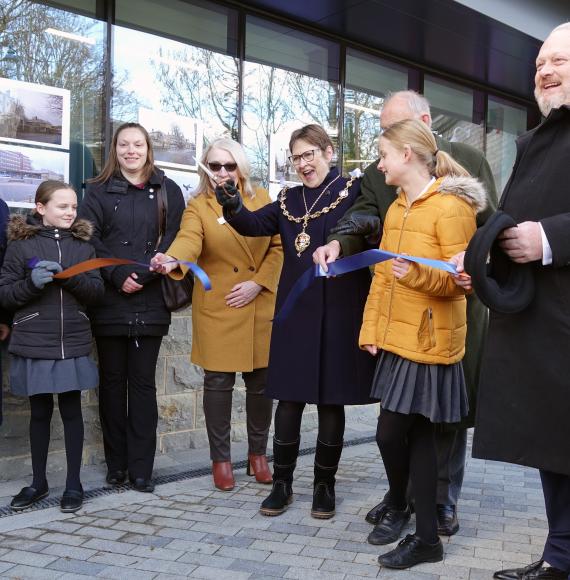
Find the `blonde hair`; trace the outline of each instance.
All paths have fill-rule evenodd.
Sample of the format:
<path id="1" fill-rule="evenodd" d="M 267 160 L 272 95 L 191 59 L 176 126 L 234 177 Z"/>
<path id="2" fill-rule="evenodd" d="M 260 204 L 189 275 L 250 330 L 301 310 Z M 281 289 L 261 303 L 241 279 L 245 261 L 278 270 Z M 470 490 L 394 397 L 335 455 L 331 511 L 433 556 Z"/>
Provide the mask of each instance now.
<path id="1" fill-rule="evenodd" d="M 211 142 L 206 148 L 201 159 L 201 163 L 207 166 L 208 155 L 212 149 L 221 149 L 229 153 L 237 164 L 238 184 L 240 190 L 243 194 L 253 198 L 255 195 L 250 179 L 251 171 L 251 167 L 243 148 L 238 142 L 228 138 L 220 138 Z M 213 191 L 210 179 L 206 174 L 203 169 L 198 167 L 199 182 L 197 188 L 194 190 L 193 195 L 208 194 Z"/>
<path id="2" fill-rule="evenodd" d="M 407 144 L 421 162 L 425 163 L 430 173 L 437 178 L 448 176 L 470 176 L 470 173 L 447 153 L 439 150 L 434 136 L 426 124 L 418 120 L 410 119 L 397 122 L 389 127 L 382 133 L 382 137 L 391 142 L 396 148 L 403 149 Z"/>

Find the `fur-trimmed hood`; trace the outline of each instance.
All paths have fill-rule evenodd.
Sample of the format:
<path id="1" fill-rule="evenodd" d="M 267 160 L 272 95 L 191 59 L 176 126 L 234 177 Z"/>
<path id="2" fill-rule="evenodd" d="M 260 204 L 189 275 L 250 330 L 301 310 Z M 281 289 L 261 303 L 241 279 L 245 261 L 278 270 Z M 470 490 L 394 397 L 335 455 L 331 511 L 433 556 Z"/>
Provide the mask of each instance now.
<path id="1" fill-rule="evenodd" d="M 487 193 L 483 184 L 478 180 L 472 177 L 466 176 L 447 176 L 442 178 L 439 185 L 435 191 L 444 194 L 456 195 L 471 205 L 475 210 L 477 214 L 485 209 L 487 205 Z"/>
<path id="2" fill-rule="evenodd" d="M 11 217 L 8 223 L 7 230 L 7 236 L 9 241 L 30 239 L 42 231 L 53 231 L 53 228 L 46 228 L 37 218 L 32 215 L 27 216 L 16 214 Z M 76 219 L 69 230 L 60 230 L 67 231 L 74 237 L 86 242 L 91 239 L 94 227 L 90 221 L 83 219 Z"/>

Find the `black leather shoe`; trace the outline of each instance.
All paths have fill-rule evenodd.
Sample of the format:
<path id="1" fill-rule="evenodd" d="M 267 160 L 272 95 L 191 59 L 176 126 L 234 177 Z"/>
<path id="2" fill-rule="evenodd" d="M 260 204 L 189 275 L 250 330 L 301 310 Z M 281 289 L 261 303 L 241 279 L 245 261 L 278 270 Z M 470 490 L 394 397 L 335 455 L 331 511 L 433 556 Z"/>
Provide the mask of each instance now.
<path id="1" fill-rule="evenodd" d="M 568 577 L 568 573 L 556 568 L 549 567 L 545 567 L 543 559 L 524 567 L 501 570 L 494 573 L 493 578 L 501 580 L 566 580 Z"/>
<path id="2" fill-rule="evenodd" d="M 377 523 L 367 539 L 370 544 L 377 545 L 384 545 L 394 542 L 399 539 L 403 529 L 410 519 L 411 513 L 409 506 L 404 510 L 398 510 L 388 505 L 380 521 Z"/>
<path id="3" fill-rule="evenodd" d="M 155 490 L 155 486 L 152 479 L 139 478 L 131 479 L 131 483 L 136 491 L 144 493 L 151 493 Z"/>
<path id="4" fill-rule="evenodd" d="M 335 514 L 335 496 L 334 483 L 322 481 L 315 483 L 314 489 L 311 516 L 317 519 L 331 519 Z"/>
<path id="5" fill-rule="evenodd" d="M 407 535 L 393 550 L 378 557 L 378 563 L 384 567 L 398 569 L 406 569 L 421 563 L 438 562 L 443 560 L 443 546 L 439 537 L 436 543 L 432 544 L 425 542 L 415 535 Z"/>
<path id="6" fill-rule="evenodd" d="M 35 503 L 49 495 L 49 490 L 47 482 L 44 487 L 40 489 L 38 489 L 31 487 L 24 487 L 12 500 L 10 506 L 14 511 L 21 511 L 31 506 Z"/>
<path id="7" fill-rule="evenodd" d="M 263 501 L 259 510 L 261 514 L 268 516 L 276 516 L 281 514 L 286 510 L 288 505 L 292 502 L 293 498 L 292 484 L 283 480 L 274 480 L 272 490 L 267 498 Z"/>
<path id="8" fill-rule="evenodd" d="M 455 534 L 459 529 L 459 525 L 457 517 L 456 506 L 452 505 L 447 505 L 437 504 L 437 531 L 438 535 L 451 536 Z"/>
<path id="9" fill-rule="evenodd" d="M 365 519 L 368 523 L 375 525 L 380 521 L 384 514 L 389 504 L 389 491 L 387 491 L 384 497 L 381 502 L 376 505 L 366 514 Z"/>
<path id="10" fill-rule="evenodd" d="M 62 496 L 60 504 L 60 508 L 62 512 L 67 513 L 72 513 L 78 511 L 83 505 L 84 493 L 82 488 L 80 491 L 74 490 L 65 490 Z"/>
<path id="11" fill-rule="evenodd" d="M 108 470 L 106 478 L 106 482 L 112 485 L 119 485 L 123 484 L 126 480 L 127 475 L 125 470 Z"/>

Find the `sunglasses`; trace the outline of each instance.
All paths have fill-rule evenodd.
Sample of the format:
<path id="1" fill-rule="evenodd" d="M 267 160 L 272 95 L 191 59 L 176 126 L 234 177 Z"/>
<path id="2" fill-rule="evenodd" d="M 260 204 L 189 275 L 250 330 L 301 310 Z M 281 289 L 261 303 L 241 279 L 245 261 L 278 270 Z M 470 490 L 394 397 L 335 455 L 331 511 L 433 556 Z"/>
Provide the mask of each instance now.
<path id="1" fill-rule="evenodd" d="M 208 162 L 207 164 L 210 170 L 214 172 L 219 172 L 223 167 L 228 173 L 235 171 L 237 168 L 237 163 L 227 163 L 223 164 L 218 162 Z"/>

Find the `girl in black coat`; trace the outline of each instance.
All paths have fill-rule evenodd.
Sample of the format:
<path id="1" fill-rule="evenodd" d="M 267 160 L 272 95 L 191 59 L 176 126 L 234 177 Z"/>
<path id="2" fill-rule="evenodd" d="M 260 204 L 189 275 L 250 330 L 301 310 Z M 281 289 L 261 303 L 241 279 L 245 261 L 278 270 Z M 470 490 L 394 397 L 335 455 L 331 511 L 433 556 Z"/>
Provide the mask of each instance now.
<path id="1" fill-rule="evenodd" d="M 318 279 L 303 293 L 286 319 L 273 326 L 270 349 L 268 385 L 265 395 L 279 400 L 275 417 L 273 490 L 261 505 L 261 514 L 273 516 L 281 514 L 291 501 L 293 474 L 299 449 L 302 414 L 306 403 L 317 404 L 319 428 L 315 458 L 314 494 L 311 515 L 316 518 L 331 518 L 335 512 L 335 476 L 342 451 L 345 420 L 344 405 L 370 404 L 369 394 L 375 362 L 358 348 L 359 328 L 371 278 L 367 268 L 331 280 Z M 359 180 L 343 178 L 336 168 L 329 169 L 334 147 L 325 130 L 317 125 L 308 125 L 292 133 L 290 141 L 291 160 L 303 185 L 282 191 L 277 201 L 253 212 L 241 207 L 239 193 L 226 185 L 215 190 L 218 200 L 224 207 L 224 217 L 232 227 L 244 236 L 265 236 L 280 233 L 284 254 L 284 262 L 278 287 L 276 309 L 278 313 L 296 280 L 309 268 L 313 267 L 312 252 L 326 240 L 330 230 L 359 195 Z"/>
<path id="2" fill-rule="evenodd" d="M 77 263 L 94 257 L 94 250 L 88 242 L 92 231 L 91 223 L 76 219 L 77 197 L 71 186 L 58 181 L 44 181 L 38 188 L 35 199 L 36 213 L 28 218 L 18 215 L 12 216 L 8 228 L 8 245 L 0 279 L 0 306 L 15 313 L 9 350 L 11 354 L 10 379 L 12 393 L 29 397 L 31 410 L 30 431 L 33 477 L 32 485 L 24 488 L 12 499 L 11 508 L 17 511 L 25 509 L 49 494 L 46 469 L 54 394 L 58 394 L 58 405 L 63 422 L 67 465 L 66 489 L 61 500 L 62 512 L 75 512 L 82 506 L 83 492 L 80 480 L 80 469 L 84 438 L 81 405 L 81 390 L 96 388 L 98 380 L 96 364 L 89 356 L 92 346 L 92 335 L 85 305 L 93 303 L 103 296 L 103 282 L 97 270 L 77 275 L 67 280 L 54 280 L 54 274 Z"/>
<path id="3" fill-rule="evenodd" d="M 98 351 L 100 376 L 99 407 L 107 469 L 107 482 L 114 485 L 123 483 L 128 475 L 135 488 L 142 492 L 152 492 L 154 488 L 151 478 L 156 447 L 156 431 L 158 419 L 155 378 L 156 368 L 162 337 L 167 334 L 171 319 L 162 297 L 160 275 L 143 266 L 125 265 L 101 269 L 106 291 L 103 301 L 90 311 Z M 156 251 L 165 252 L 176 236 L 184 206 L 184 201 L 180 188 L 154 165 L 152 146 L 147 131 L 138 123 L 126 123 L 119 127 L 114 136 L 108 160 L 100 175 L 89 184 L 79 214 L 94 224 L 92 243 L 98 257 L 113 257 L 126 258 L 148 264 Z M 167 201 L 166 229 L 158 248 L 159 222 L 157 195 L 159 188 Z"/>

